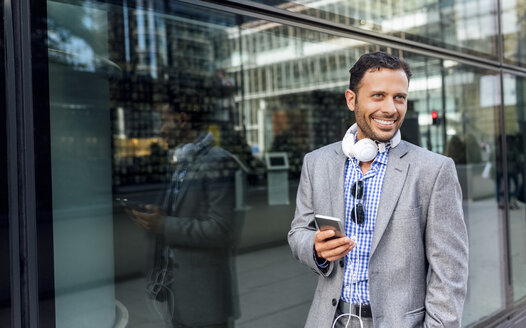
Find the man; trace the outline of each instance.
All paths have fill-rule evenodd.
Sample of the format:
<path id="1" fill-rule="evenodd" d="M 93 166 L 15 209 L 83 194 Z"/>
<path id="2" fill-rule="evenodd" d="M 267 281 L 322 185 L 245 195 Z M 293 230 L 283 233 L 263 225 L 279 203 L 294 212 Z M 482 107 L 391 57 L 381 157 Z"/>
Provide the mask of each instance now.
<path id="1" fill-rule="evenodd" d="M 233 255 L 234 239 L 237 232 L 234 210 L 234 173 L 238 166 L 230 153 L 216 146 L 213 135 L 206 131 L 205 117 L 201 113 L 194 111 L 175 111 L 168 105 L 161 110 L 162 127 L 160 132 L 170 149 L 170 158 L 174 167 L 171 181 L 161 195 L 159 205 L 146 205 L 146 211 L 134 210 L 133 214 L 137 222 L 145 229 L 153 233 L 156 238 L 155 260 L 147 289 L 156 311 L 174 327 L 231 328 L 236 302 L 235 288 L 237 283 L 233 275 Z"/>
<path id="2" fill-rule="evenodd" d="M 350 128 L 343 141 L 326 146 L 305 156 L 297 198 L 297 207 L 288 238 L 294 256 L 319 274 L 318 284 L 305 327 L 345 327 L 350 319 L 349 327 L 427 327 L 459 327 L 466 293 L 468 256 L 467 232 L 463 218 L 461 191 L 452 160 L 400 140 L 399 130 L 406 112 L 408 87 L 411 73 L 406 62 L 389 54 L 378 52 L 362 56 L 350 71 L 350 86 L 345 95 L 348 108 L 355 113 L 356 123 Z M 333 230 L 317 231 L 314 221 L 315 214 L 327 215 L 344 219 L 346 236 L 336 238 Z"/>

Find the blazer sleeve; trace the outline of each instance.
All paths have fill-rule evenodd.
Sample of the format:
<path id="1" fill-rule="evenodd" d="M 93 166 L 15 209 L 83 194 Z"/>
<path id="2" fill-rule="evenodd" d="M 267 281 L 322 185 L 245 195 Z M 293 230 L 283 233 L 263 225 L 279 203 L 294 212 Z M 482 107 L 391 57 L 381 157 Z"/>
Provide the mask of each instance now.
<path id="1" fill-rule="evenodd" d="M 453 161 L 448 157 L 439 170 L 432 191 L 428 209 L 425 236 L 426 255 L 429 263 L 429 271 L 425 302 L 426 313 L 424 327 L 460 327 L 463 308 L 467 290 L 468 268 L 468 237 L 462 207 L 462 195 Z"/>
<path id="2" fill-rule="evenodd" d="M 302 168 L 300 181 L 297 194 L 295 215 L 291 225 L 291 229 L 288 234 L 288 241 L 295 258 L 312 269 L 315 273 L 325 276 L 329 276 L 333 268 L 333 262 L 329 262 L 329 267 L 323 270 L 316 264 L 314 249 L 314 236 L 317 229 L 314 220 L 314 204 L 313 193 L 315 192 L 311 175 L 310 168 L 314 159 L 311 152 L 305 156 Z"/>

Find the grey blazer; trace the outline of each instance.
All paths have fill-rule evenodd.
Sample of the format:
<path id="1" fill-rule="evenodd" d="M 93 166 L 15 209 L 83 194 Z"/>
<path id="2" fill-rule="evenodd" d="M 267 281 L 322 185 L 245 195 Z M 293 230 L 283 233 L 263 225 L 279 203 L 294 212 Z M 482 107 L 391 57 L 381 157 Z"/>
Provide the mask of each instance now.
<path id="1" fill-rule="evenodd" d="M 169 192 L 165 193 L 162 207 L 167 213 L 162 241 L 170 247 L 173 253 L 173 265 L 171 269 L 172 282 L 170 286 L 173 293 L 173 304 L 168 305 L 174 307 L 174 325 L 184 324 L 188 326 L 209 325 L 226 322 L 233 315 L 237 301 L 235 293 L 237 284 L 233 275 L 233 246 L 235 229 L 234 172 L 237 166 L 229 152 L 217 147 L 213 147 L 204 151 L 188 166 L 186 175 L 180 187 L 179 195 L 174 204 L 169 202 Z"/>
<path id="2" fill-rule="evenodd" d="M 403 141 L 390 151 L 372 241 L 368 273 L 370 298 L 374 327 L 459 327 L 467 288 L 468 268 L 468 239 L 463 215 L 461 191 L 454 164 L 451 159 Z M 319 274 L 318 283 L 305 327 L 331 327 L 337 304 L 341 294 L 344 274 L 344 261 L 332 262 L 326 274 L 320 271 L 313 259 L 313 240 L 316 229 L 314 222 L 314 214 L 321 214 L 344 218 L 344 170 L 346 159 L 339 142 L 314 151 L 305 156 L 297 198 L 296 212 L 288 238 L 294 256 Z"/>

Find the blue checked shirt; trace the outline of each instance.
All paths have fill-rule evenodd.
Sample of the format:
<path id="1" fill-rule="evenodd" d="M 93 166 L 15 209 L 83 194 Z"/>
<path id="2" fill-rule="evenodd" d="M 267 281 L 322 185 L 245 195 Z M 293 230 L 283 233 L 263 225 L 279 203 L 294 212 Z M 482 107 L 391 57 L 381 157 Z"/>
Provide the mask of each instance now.
<path id="1" fill-rule="evenodd" d="M 370 304 L 368 284 L 368 272 L 369 258 L 378 207 L 382 190 L 389 150 L 389 146 L 387 146 L 386 151 L 377 155 L 368 172 L 363 175 L 358 161 L 353 158 L 347 160 L 345 171 L 345 225 L 346 235 L 356 242 L 356 246 L 345 258 L 346 263 L 342 293 L 341 298 L 344 302 L 359 304 Z M 358 225 L 351 219 L 351 211 L 357 202 L 362 202 L 365 209 L 365 221 L 362 225 Z M 363 180 L 365 190 L 362 199 L 357 201 L 351 191 L 352 184 L 358 180 Z"/>

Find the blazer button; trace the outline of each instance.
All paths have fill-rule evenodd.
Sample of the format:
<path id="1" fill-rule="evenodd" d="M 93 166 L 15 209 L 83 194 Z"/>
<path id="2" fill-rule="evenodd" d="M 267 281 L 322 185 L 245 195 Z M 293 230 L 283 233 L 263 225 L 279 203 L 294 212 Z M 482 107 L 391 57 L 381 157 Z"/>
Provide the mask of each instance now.
<path id="1" fill-rule="evenodd" d="M 337 303 L 336 299 L 332 299 L 332 305 L 335 306 L 337 305 Z"/>
<path id="2" fill-rule="evenodd" d="M 339 262 L 340 267 L 344 268 L 342 267 L 344 267 L 344 262 L 345 261 L 341 260 Z"/>

